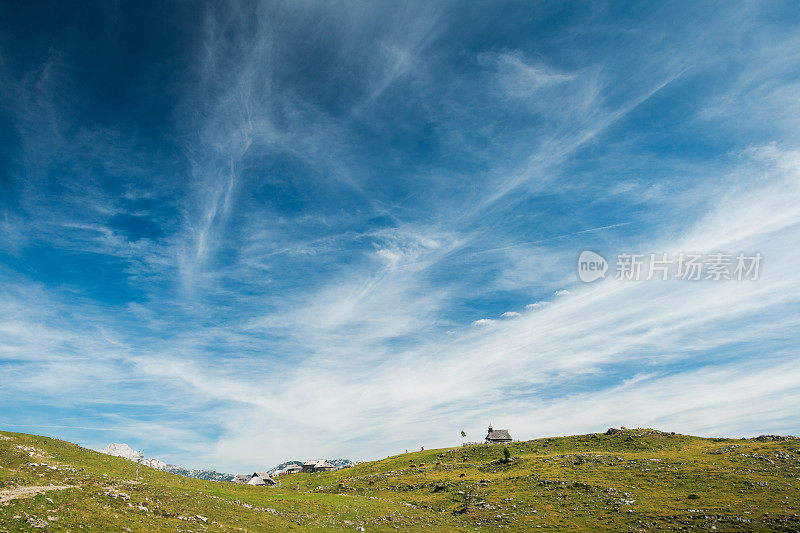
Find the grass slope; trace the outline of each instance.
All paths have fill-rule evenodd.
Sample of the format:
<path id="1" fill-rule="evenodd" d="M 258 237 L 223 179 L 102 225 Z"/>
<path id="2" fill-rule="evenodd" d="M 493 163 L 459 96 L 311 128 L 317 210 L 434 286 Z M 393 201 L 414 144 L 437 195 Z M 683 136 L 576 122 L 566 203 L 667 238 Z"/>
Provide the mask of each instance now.
<path id="1" fill-rule="evenodd" d="M 335 472 L 284 476 L 280 488 L 255 487 L 186 478 L 143 467 L 137 483 L 133 462 L 101 454 L 64 441 L 0 431 L 0 496 L 35 486 L 72 486 L 6 501 L 0 507 L 0 531 L 30 531 L 36 526 L 54 531 L 286 531 L 298 530 L 438 531 L 598 531 L 714 530 L 721 531 L 800 531 L 800 439 L 764 440 L 709 439 L 638 429 L 612 435 L 596 434 L 535 440 L 510 444 L 511 462 L 503 463 L 503 445 L 483 445 L 403 454 Z M 469 499 L 469 512 L 462 512 Z"/>

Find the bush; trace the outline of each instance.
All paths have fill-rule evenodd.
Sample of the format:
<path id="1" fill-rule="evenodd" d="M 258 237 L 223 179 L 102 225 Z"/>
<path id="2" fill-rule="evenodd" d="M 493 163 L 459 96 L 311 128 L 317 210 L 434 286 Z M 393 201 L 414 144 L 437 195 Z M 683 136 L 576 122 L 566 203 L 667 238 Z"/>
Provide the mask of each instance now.
<path id="1" fill-rule="evenodd" d="M 508 447 L 504 447 L 503 451 L 503 455 L 506 460 L 507 458 L 507 460 L 511 458 L 511 453 Z"/>
<path id="2" fill-rule="evenodd" d="M 689 494 L 688 497 L 688 499 L 698 499 L 699 497 L 698 495 L 694 494 Z"/>

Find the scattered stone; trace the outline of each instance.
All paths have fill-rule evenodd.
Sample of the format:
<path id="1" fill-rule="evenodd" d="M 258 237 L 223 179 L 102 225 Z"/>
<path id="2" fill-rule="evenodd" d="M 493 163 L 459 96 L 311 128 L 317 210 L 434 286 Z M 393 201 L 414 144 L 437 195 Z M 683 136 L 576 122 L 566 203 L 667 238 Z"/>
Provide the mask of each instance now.
<path id="1" fill-rule="evenodd" d="M 760 435 L 753 440 L 764 442 L 771 441 L 775 441 L 792 440 L 798 437 L 791 436 L 769 435 Z"/>
<path id="2" fill-rule="evenodd" d="M 737 445 L 730 444 L 732 445 L 727 445 L 717 449 L 709 451 L 708 453 L 718 455 L 727 453 L 732 452 L 743 446 Z"/>
<path id="3" fill-rule="evenodd" d="M 42 519 L 38 519 L 33 517 L 29 517 L 31 518 L 28 518 L 27 522 L 31 527 L 39 529 L 45 528 L 48 526 L 48 522 Z"/>

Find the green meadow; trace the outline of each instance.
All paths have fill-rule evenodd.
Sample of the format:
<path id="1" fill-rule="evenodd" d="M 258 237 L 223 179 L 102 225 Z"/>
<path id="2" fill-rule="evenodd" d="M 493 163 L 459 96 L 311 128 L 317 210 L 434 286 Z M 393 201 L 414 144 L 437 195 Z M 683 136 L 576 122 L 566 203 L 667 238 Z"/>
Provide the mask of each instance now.
<path id="1" fill-rule="evenodd" d="M 521 442 L 439 449 L 398 455 L 333 472 L 281 476 L 280 486 L 269 488 L 186 478 L 141 466 L 137 481 L 135 463 L 52 438 L 0 431 L 0 531 L 422 531 L 800 531 L 800 439 L 767 437 L 752 439 L 710 439 L 645 429 L 628 429 L 612 435 L 596 434 L 547 438 Z"/>

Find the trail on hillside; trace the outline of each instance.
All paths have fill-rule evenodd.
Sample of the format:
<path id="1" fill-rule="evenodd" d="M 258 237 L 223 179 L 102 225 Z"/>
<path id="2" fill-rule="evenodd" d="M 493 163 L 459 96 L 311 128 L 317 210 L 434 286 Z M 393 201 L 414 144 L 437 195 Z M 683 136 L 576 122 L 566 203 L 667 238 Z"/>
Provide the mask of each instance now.
<path id="1" fill-rule="evenodd" d="M 8 502 L 16 499 L 30 497 L 43 492 L 55 490 L 63 490 L 75 487 L 72 485 L 47 485 L 45 486 L 34 486 L 20 487 L 0 491 L 0 503 Z"/>

